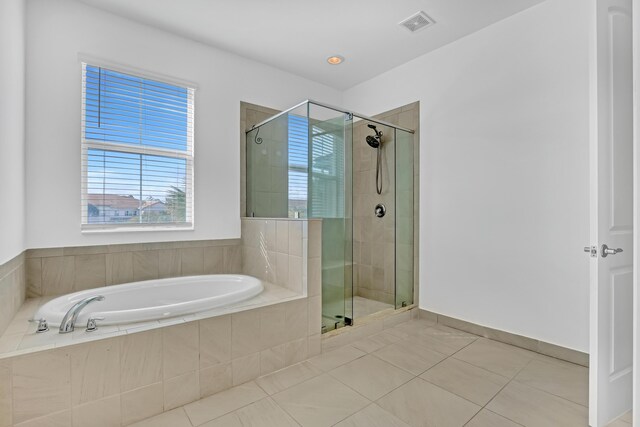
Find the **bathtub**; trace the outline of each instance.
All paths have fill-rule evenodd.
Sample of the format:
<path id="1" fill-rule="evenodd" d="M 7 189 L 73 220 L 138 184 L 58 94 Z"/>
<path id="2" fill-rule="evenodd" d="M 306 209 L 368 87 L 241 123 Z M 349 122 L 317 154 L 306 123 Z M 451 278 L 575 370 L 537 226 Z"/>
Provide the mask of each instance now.
<path id="1" fill-rule="evenodd" d="M 251 298 L 261 293 L 264 288 L 261 280 L 247 275 L 201 275 L 143 281 L 97 288 L 72 293 L 53 299 L 42 306 L 34 315 L 34 319 L 46 319 L 50 326 L 59 326 L 66 313 L 74 304 L 83 299 L 94 296 L 101 295 L 105 297 L 103 301 L 95 301 L 87 305 L 77 318 L 76 325 L 84 325 L 89 317 L 104 318 L 99 324 L 110 325 L 156 320 L 200 312 L 218 307 L 225 306 Z"/>

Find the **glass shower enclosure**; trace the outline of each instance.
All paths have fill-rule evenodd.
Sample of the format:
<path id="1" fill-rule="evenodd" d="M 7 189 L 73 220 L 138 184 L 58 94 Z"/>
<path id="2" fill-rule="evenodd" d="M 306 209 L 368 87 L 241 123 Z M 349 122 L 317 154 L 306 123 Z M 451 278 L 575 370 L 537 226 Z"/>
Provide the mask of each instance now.
<path id="1" fill-rule="evenodd" d="M 399 308 L 413 303 L 413 214 L 413 131 L 402 128 L 335 107 L 308 100 L 252 127 L 246 133 L 246 215 L 250 217 L 279 218 L 322 218 L 322 302 L 323 332 L 349 325 L 376 310 Z M 371 133 L 371 125 L 381 133 L 379 148 L 367 145 L 367 132 Z M 385 215 L 379 217 L 379 205 L 383 205 Z M 378 195 L 376 187 L 382 183 L 382 191 Z M 376 184 L 375 173 L 380 175 Z"/>

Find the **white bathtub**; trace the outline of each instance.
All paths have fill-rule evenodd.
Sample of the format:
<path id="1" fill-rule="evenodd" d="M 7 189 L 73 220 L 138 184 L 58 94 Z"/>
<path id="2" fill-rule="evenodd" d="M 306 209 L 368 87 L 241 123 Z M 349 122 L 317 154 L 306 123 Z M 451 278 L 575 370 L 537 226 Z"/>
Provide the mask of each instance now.
<path id="1" fill-rule="evenodd" d="M 89 317 L 104 317 L 99 323 L 103 325 L 110 325 L 155 320 L 195 313 L 218 307 L 225 306 L 254 297 L 262 292 L 264 288 L 261 280 L 250 276 L 240 275 L 202 275 L 144 281 L 103 287 L 72 293 L 53 299 L 42 306 L 35 315 L 34 319 L 44 318 L 52 326 L 59 326 L 63 317 L 74 304 L 83 299 L 99 295 L 105 296 L 104 300 L 91 302 L 82 310 L 76 322 L 77 327 L 85 324 Z"/>

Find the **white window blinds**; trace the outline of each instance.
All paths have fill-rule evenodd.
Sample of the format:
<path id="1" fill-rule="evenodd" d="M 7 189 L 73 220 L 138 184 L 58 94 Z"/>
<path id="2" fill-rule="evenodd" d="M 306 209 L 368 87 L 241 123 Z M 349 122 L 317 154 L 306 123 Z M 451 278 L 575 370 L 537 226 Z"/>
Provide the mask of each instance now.
<path id="1" fill-rule="evenodd" d="M 81 208 L 83 229 L 100 228 L 154 226 L 193 226 L 193 152 L 194 88 L 178 86 L 83 63 L 82 118 L 82 185 Z"/>
<path id="2" fill-rule="evenodd" d="M 308 217 L 307 207 L 308 189 L 308 118 L 290 114 L 288 117 L 288 209 L 289 217 L 294 218 L 304 218 Z"/>

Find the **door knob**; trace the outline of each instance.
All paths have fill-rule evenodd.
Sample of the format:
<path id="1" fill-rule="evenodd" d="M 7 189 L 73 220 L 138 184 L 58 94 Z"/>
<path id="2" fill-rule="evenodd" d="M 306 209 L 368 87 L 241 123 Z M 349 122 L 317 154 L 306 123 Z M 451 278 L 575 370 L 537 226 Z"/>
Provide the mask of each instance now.
<path id="1" fill-rule="evenodd" d="M 603 244 L 601 250 L 601 256 L 604 258 L 608 256 L 609 255 L 615 255 L 618 253 L 623 252 L 623 249 L 619 248 L 615 249 L 614 248 L 610 248 L 605 244 Z"/>

